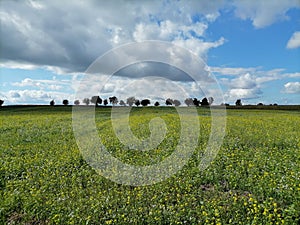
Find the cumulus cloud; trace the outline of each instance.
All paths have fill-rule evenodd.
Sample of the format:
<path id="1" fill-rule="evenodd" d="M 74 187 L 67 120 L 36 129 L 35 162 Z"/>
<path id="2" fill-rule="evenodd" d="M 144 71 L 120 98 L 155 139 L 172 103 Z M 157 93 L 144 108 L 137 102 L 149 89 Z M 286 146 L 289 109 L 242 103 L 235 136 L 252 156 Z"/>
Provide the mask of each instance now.
<path id="1" fill-rule="evenodd" d="M 84 71 L 96 58 L 111 48 L 129 42 L 150 39 L 170 41 L 177 39 L 189 39 L 193 37 L 202 38 L 207 28 L 207 24 L 218 17 L 218 8 L 223 6 L 223 1 L 216 1 L 212 4 L 205 1 L 172 1 L 168 2 L 156 1 L 149 1 L 141 3 L 137 1 L 99 1 L 77 2 L 69 1 L 63 2 L 54 0 L 38 2 L 34 1 L 24 1 L 20 2 L 10 1 L 1 2 L 0 16 L 1 20 L 1 33 L 6 35 L 1 36 L 1 65 L 13 68 L 32 68 L 36 66 L 68 72 Z M 190 46 L 192 51 L 196 45 L 203 45 L 205 51 L 214 45 L 203 41 L 194 42 L 195 46 Z M 193 22 L 192 17 L 196 15 L 201 17 L 201 22 Z"/>
<path id="2" fill-rule="evenodd" d="M 193 81 L 191 77 L 183 71 L 171 65 L 158 62 L 154 62 L 148 61 L 150 62 L 141 62 L 130 65 L 127 66 L 116 72 L 115 75 L 120 76 L 135 78 L 152 76 L 168 78 L 169 79 L 179 81 Z"/>
<path id="3" fill-rule="evenodd" d="M 284 92 L 290 94 L 300 94 L 300 82 L 289 82 L 285 84 L 284 87 Z"/>
<path id="4" fill-rule="evenodd" d="M 202 57 L 203 58 L 205 58 L 205 56 L 209 49 L 214 48 L 216 48 L 224 44 L 226 40 L 224 39 L 226 38 L 221 37 L 220 39 L 214 42 L 204 42 L 203 40 L 194 38 L 188 39 L 177 39 L 171 42 L 173 43 L 184 48 L 192 50 L 195 54 Z"/>
<path id="5" fill-rule="evenodd" d="M 300 46 L 300 31 L 296 31 L 298 32 L 294 32 L 290 39 L 289 38 L 287 45 L 285 46 L 289 49 L 299 48 Z"/>
<path id="6" fill-rule="evenodd" d="M 256 71 L 258 69 L 254 67 L 247 68 L 239 67 L 241 68 L 231 67 L 209 67 L 208 70 L 219 75 L 225 75 L 234 76 L 243 74 L 248 73 L 252 73 Z"/>
<path id="7" fill-rule="evenodd" d="M 284 0 L 286 1 L 278 0 L 266 1 L 262 1 L 242 0 L 244 1 L 235 0 L 233 4 L 235 8 L 235 15 L 240 18 L 245 20 L 246 19 L 250 19 L 254 27 L 258 28 L 262 28 L 270 25 L 279 20 L 285 20 L 289 18 L 286 14 L 289 9 L 295 7 L 300 7 L 300 4 L 298 0 Z"/>
<path id="8" fill-rule="evenodd" d="M 240 78 L 228 78 L 231 77 L 241 77 L 241 76 L 248 79 L 249 81 L 249 76 L 252 76 L 251 80 L 255 80 L 256 84 L 260 84 L 271 81 L 276 80 L 282 79 L 283 77 L 290 78 L 296 78 L 300 77 L 300 73 L 299 72 L 289 73 L 286 72 L 286 69 L 280 68 L 278 68 L 270 70 L 261 70 L 263 69 L 259 67 L 241 68 L 243 67 L 238 68 L 232 67 L 209 67 L 208 70 L 217 76 L 220 77 L 224 75 L 227 78 L 219 78 L 228 84 L 229 85 L 228 81 L 230 81 L 233 79 L 242 79 Z"/>
<path id="9" fill-rule="evenodd" d="M 62 86 L 68 85 L 69 82 L 65 81 L 57 80 L 41 80 L 39 79 L 35 80 L 30 78 L 26 78 L 19 82 L 15 82 L 11 84 L 12 86 L 23 87 L 31 87 L 41 89 L 56 90 L 60 90 L 64 87 Z"/>
<path id="10" fill-rule="evenodd" d="M 43 104 L 47 104 L 49 103 L 51 99 L 56 99 L 55 100 L 58 104 L 62 103 L 62 100 L 65 99 L 73 100 L 75 95 L 66 93 L 54 91 L 40 90 L 36 90 L 26 89 L 24 90 L 11 90 L 6 93 L 3 93 L 3 96 L 7 96 L 4 98 L 6 103 L 11 104 L 36 104 L 38 103 Z"/>
<path id="11" fill-rule="evenodd" d="M 225 90 L 225 94 L 224 96 L 227 101 L 234 102 L 237 98 L 246 99 L 253 99 L 260 98 L 263 94 L 264 88 L 268 82 L 281 80 L 284 78 L 290 78 L 294 79 L 300 77 L 300 72 L 288 73 L 284 68 L 278 68 L 270 70 L 262 70 L 262 68 L 258 67 L 243 68 L 241 67 L 233 68 L 235 67 L 209 67 L 209 71 L 210 71 L 219 78 L 220 83 Z M 289 82 L 284 85 L 283 93 L 299 93 L 299 82 Z"/>
<path id="12" fill-rule="evenodd" d="M 16 91 L 10 91 L 9 94 L 10 97 L 13 98 L 19 98 L 22 96 Z"/>
<path id="13" fill-rule="evenodd" d="M 258 83 L 255 76 L 250 74 L 251 73 L 247 73 L 239 76 L 233 79 L 224 79 L 223 78 L 222 83 L 228 87 L 228 91 L 225 93 L 226 99 L 230 100 L 228 101 L 233 101 L 238 98 L 243 99 L 250 99 L 259 98 L 259 97 L 262 93 L 262 92 Z"/>
<path id="14" fill-rule="evenodd" d="M 262 91 L 258 88 L 248 89 L 244 89 L 238 88 L 236 89 L 231 89 L 226 93 L 225 94 L 225 98 L 230 101 L 233 101 L 237 99 L 252 99 L 259 98 L 262 93 Z"/>
<path id="15" fill-rule="evenodd" d="M 232 88 L 247 89 L 251 89 L 256 87 L 257 85 L 256 81 L 255 76 L 251 75 L 250 73 L 246 73 L 246 74 L 241 75 L 238 77 L 234 79 L 231 79 L 227 84 L 228 86 Z"/>
<path id="16" fill-rule="evenodd" d="M 218 47 L 226 42 L 222 36 L 219 40 L 206 40 L 205 33 L 209 25 L 219 17 L 221 10 L 233 4 L 236 16 L 243 19 L 251 19 L 254 26 L 260 28 L 271 24 L 278 19 L 286 18 L 286 11 L 292 7 L 299 7 L 299 0 L 275 1 L 237 1 L 229 2 L 221 0 L 207 1 L 142 1 L 101 1 L 70 1 L 62 2 L 57 0 L 33 1 L 29 0 L 20 2 L 14 1 L 5 1 L 1 2 L 0 16 L 1 20 L 1 35 L 1 66 L 13 68 L 25 68 L 44 67 L 59 73 L 84 71 L 96 58 L 111 48 L 133 41 L 141 41 L 151 39 L 169 41 L 190 49 L 200 56 L 205 55 L 209 49 Z"/>

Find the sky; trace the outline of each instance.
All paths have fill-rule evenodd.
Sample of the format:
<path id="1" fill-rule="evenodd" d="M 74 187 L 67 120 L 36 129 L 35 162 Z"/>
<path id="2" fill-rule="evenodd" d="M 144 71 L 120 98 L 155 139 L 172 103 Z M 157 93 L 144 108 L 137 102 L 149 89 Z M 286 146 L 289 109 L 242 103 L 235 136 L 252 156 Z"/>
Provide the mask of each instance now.
<path id="1" fill-rule="evenodd" d="M 62 99 L 68 99 L 72 104 L 75 99 L 81 100 L 91 94 L 106 98 L 114 95 L 125 100 L 127 97 L 146 98 L 163 103 L 165 97 L 176 98 L 183 101 L 185 97 L 196 97 L 213 96 L 216 100 L 214 104 L 226 103 L 234 104 L 237 99 L 242 99 L 242 104 L 274 104 L 300 104 L 300 0 L 275 0 L 271 1 L 247 0 L 242 1 L 232 0 L 194 1 L 190 0 L 180 1 L 165 0 L 159 1 L 102 1 L 90 0 L 86 1 L 56 0 L 35 1 L 29 0 L 20 1 L 0 0 L 1 35 L 0 44 L 0 99 L 5 100 L 4 105 L 29 104 L 48 104 L 53 98 L 57 104 L 62 104 Z M 192 68 L 197 65 L 195 55 L 204 65 L 205 73 L 199 72 L 202 78 L 197 83 L 191 79 L 190 74 L 178 67 Z M 115 50 L 116 54 L 108 61 L 102 63 L 101 70 L 91 74 L 87 72 L 102 55 Z M 176 46 L 170 53 L 164 44 L 160 47 L 137 47 L 136 43 L 142 43 L 147 40 L 164 42 Z M 170 64 L 160 62 L 161 56 L 152 56 L 158 60 L 138 62 L 139 57 L 146 58 L 137 53 L 164 55 L 167 50 Z M 121 62 L 123 66 L 112 74 L 105 73 L 103 67 L 111 65 L 112 61 Z M 83 82 L 86 86 L 85 95 L 78 95 L 78 88 Z M 217 97 L 221 94 L 213 88 L 222 90 L 222 98 Z M 210 76 L 214 77 L 214 87 L 210 86 L 212 80 Z M 135 54 L 135 61 L 128 60 Z M 178 47 L 183 49 L 179 51 L 172 51 Z M 183 64 L 176 64 L 179 60 Z M 130 44 L 131 48 L 124 47 Z M 125 55 L 124 48 L 128 50 Z M 90 76 L 87 81 L 83 79 Z M 188 55 L 187 51 L 194 55 Z"/>

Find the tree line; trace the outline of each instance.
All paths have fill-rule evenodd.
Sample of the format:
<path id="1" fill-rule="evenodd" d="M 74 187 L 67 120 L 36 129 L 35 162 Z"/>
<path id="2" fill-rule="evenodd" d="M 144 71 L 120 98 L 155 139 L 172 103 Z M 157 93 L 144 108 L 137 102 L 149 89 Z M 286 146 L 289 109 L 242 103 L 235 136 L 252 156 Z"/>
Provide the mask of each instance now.
<path id="1" fill-rule="evenodd" d="M 130 97 L 126 99 L 126 103 L 123 99 L 119 101 L 117 97 L 113 96 L 103 100 L 100 96 L 93 96 L 90 98 L 83 98 L 82 103 L 86 105 L 95 104 L 95 106 L 97 106 L 101 105 L 106 106 L 110 104 L 114 106 L 118 104 L 121 106 L 129 106 L 131 107 L 135 105 L 136 106 L 147 106 L 151 104 L 151 101 L 148 99 L 139 100 L 134 97 Z M 213 97 L 207 97 L 209 98 L 204 97 L 201 101 L 196 98 L 185 98 L 184 103 L 188 106 L 207 106 L 211 105 L 214 101 Z M 169 98 L 165 100 L 165 105 L 168 106 L 180 106 L 181 104 L 180 100 L 174 99 Z M 237 99 L 235 103 L 236 106 L 241 106 L 243 105 L 241 99 Z M 69 100 L 65 99 L 62 102 L 63 105 L 68 105 L 70 104 Z M 75 100 L 73 105 L 80 105 L 80 100 Z M 52 100 L 50 102 L 50 106 L 54 106 L 56 101 Z M 157 100 L 153 105 L 156 106 L 160 106 L 160 104 Z M 3 104 L 4 102 L 5 101 L 0 99 L 0 108 Z M 222 105 L 229 106 L 229 104 L 225 103 L 220 104 Z M 260 106 L 264 105 L 263 103 L 259 103 L 256 105 Z M 274 103 L 273 105 L 275 106 L 278 104 Z"/>
<path id="2" fill-rule="evenodd" d="M 83 104 L 86 105 L 94 104 L 96 107 L 100 105 L 106 106 L 110 104 L 114 106 L 118 105 L 123 106 L 131 106 L 129 107 L 136 106 L 146 106 L 151 105 L 151 101 L 148 99 L 144 99 L 140 100 L 135 98 L 136 97 L 130 97 L 125 100 L 127 101 L 121 100 L 120 100 L 115 96 L 110 97 L 107 99 L 103 99 L 99 96 L 93 96 L 90 98 L 84 98 L 82 101 Z M 207 97 L 209 98 L 204 97 L 201 101 L 196 98 L 185 98 L 184 103 L 188 106 L 208 106 L 212 104 L 214 100 L 213 97 Z M 169 98 L 165 100 L 165 105 L 168 106 L 179 106 L 183 104 L 177 99 L 173 99 Z M 68 105 L 70 104 L 69 100 L 65 99 L 62 102 L 63 105 Z M 79 105 L 81 104 L 80 100 L 75 100 L 73 105 Z M 55 105 L 55 101 L 51 100 L 49 105 L 54 106 Z M 152 105 L 157 106 L 161 104 L 157 101 Z"/>

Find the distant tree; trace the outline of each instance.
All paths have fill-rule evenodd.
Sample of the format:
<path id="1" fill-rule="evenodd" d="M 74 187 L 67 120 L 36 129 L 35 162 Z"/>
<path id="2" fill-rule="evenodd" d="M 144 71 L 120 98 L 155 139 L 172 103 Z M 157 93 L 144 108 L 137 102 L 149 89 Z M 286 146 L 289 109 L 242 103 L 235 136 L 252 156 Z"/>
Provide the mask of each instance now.
<path id="1" fill-rule="evenodd" d="M 169 98 L 165 100 L 167 101 L 165 103 L 168 107 L 168 105 L 172 105 L 173 104 L 173 100 Z"/>
<path id="2" fill-rule="evenodd" d="M 131 97 L 127 98 L 127 99 L 126 103 L 131 107 L 135 102 L 135 97 Z"/>
<path id="3" fill-rule="evenodd" d="M 173 99 L 173 103 L 176 107 L 181 105 L 181 102 L 179 100 L 175 99 L 174 101 Z"/>
<path id="4" fill-rule="evenodd" d="M 274 102 L 273 106 L 277 106 L 279 104 L 275 103 Z"/>
<path id="5" fill-rule="evenodd" d="M 136 100 L 135 103 L 135 104 L 137 107 L 142 103 L 138 100 Z"/>
<path id="6" fill-rule="evenodd" d="M 155 106 L 159 106 L 160 104 L 157 100 L 154 105 Z"/>
<path id="7" fill-rule="evenodd" d="M 84 104 L 89 105 L 90 103 L 90 99 L 88 98 L 84 98 L 83 101 Z"/>
<path id="8" fill-rule="evenodd" d="M 62 103 L 64 104 L 62 105 L 66 105 L 65 106 L 69 104 L 69 101 L 66 99 L 64 99 Z"/>
<path id="9" fill-rule="evenodd" d="M 3 105 L 4 101 L 5 100 L 0 100 L 0 107 Z"/>
<path id="10" fill-rule="evenodd" d="M 195 106 L 199 106 L 200 105 L 200 101 L 196 98 L 193 99 L 193 103 Z"/>
<path id="11" fill-rule="evenodd" d="M 184 101 L 187 106 L 191 106 L 194 105 L 193 100 L 192 98 L 186 98 L 185 101 Z"/>
<path id="12" fill-rule="evenodd" d="M 126 106 L 126 103 L 122 100 L 120 100 L 119 105 L 124 106 Z"/>
<path id="13" fill-rule="evenodd" d="M 202 105 L 200 106 L 208 106 L 209 104 L 209 103 L 206 97 L 204 98 L 203 98 L 200 104 Z"/>
<path id="14" fill-rule="evenodd" d="M 236 106 L 242 106 L 242 102 L 241 99 L 237 99 L 235 103 Z"/>
<path id="15" fill-rule="evenodd" d="M 118 98 L 115 96 L 111 96 L 113 97 L 109 97 L 109 102 L 113 105 L 117 104 L 118 102 Z"/>
<path id="16" fill-rule="evenodd" d="M 95 104 L 96 107 L 99 106 L 97 105 L 102 103 L 102 99 L 98 96 L 92 96 L 91 101 L 94 105 Z"/>
<path id="17" fill-rule="evenodd" d="M 213 101 L 214 103 L 214 98 L 213 97 L 209 97 L 208 100 L 209 105 L 212 105 Z"/>
<path id="18" fill-rule="evenodd" d="M 227 103 L 222 103 L 219 105 L 224 106 L 229 106 L 229 104 Z"/>
<path id="19" fill-rule="evenodd" d="M 263 106 L 265 104 L 261 103 L 256 104 L 259 106 Z"/>
<path id="20" fill-rule="evenodd" d="M 104 99 L 103 103 L 105 106 L 108 105 L 108 100 L 106 99 Z"/>
<path id="21" fill-rule="evenodd" d="M 141 102 L 142 107 L 143 106 L 146 106 L 150 104 L 150 100 L 148 99 L 143 99 Z"/>
<path id="22" fill-rule="evenodd" d="M 79 105 L 80 103 L 80 101 L 79 100 L 75 100 L 74 103 L 74 105 Z"/>
<path id="23" fill-rule="evenodd" d="M 55 105 L 55 101 L 53 100 L 50 101 L 50 106 L 54 106 Z"/>

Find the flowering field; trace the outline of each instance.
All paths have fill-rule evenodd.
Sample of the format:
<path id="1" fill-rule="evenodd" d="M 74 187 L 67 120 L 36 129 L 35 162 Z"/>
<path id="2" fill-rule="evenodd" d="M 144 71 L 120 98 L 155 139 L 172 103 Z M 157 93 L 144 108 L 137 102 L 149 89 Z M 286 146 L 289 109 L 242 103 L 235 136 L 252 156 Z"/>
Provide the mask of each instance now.
<path id="1" fill-rule="evenodd" d="M 172 177 L 154 185 L 133 187 L 117 184 L 97 174 L 83 158 L 76 144 L 72 128 L 72 113 L 70 107 L 2 107 L 0 111 L 0 224 L 300 224 L 300 111 L 254 110 L 227 110 L 227 120 L 226 135 L 218 155 L 211 165 L 204 171 L 199 171 L 197 166 L 200 160 L 199 155 L 206 145 L 210 131 L 210 114 L 208 109 L 198 109 L 200 125 L 199 145 L 187 165 Z M 148 125 L 149 119 L 159 116 L 164 119 L 168 128 L 167 137 L 156 150 L 139 153 L 124 149 L 112 132 L 110 121 L 110 108 L 96 108 L 96 122 L 99 133 L 105 141 L 106 147 L 112 154 L 125 162 L 140 165 L 155 163 L 169 156 L 177 143 L 180 132 L 179 119 L 175 109 L 171 107 L 147 107 L 132 110 L 130 121 L 132 131 L 136 136 L 145 137 L 150 134 Z"/>

